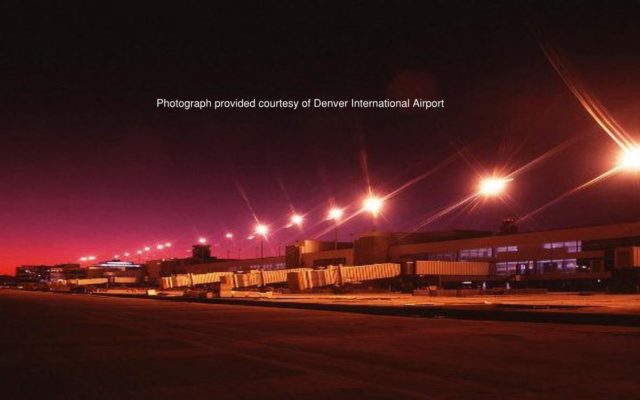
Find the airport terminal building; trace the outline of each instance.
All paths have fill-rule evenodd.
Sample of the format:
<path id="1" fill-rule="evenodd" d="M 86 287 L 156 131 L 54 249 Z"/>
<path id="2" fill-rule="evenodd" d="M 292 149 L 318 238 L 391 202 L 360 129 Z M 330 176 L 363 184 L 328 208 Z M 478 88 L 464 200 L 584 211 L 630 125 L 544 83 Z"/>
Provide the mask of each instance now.
<path id="1" fill-rule="evenodd" d="M 498 234 L 490 232 L 457 230 L 438 232 L 405 234 L 374 232 L 362 235 L 348 248 L 326 249 L 327 244 L 310 241 L 304 241 L 288 248 L 286 266 L 319 267 L 339 264 L 348 265 L 359 265 L 390 262 L 402 264 L 407 271 L 417 262 L 430 260 L 459 262 L 450 264 L 451 271 L 446 271 L 439 276 L 438 284 L 478 281 L 510 282 L 515 285 L 536 287 L 579 288 L 583 285 L 604 284 L 614 276 L 614 271 L 640 268 L 640 222 L 627 223 L 518 233 Z M 464 261 L 488 262 L 488 276 L 465 276 L 464 272 L 455 271 L 455 265 L 462 266 Z"/>
<path id="2" fill-rule="evenodd" d="M 285 256 L 238 260 L 211 260 L 207 262 L 167 262 L 157 266 L 156 277 L 188 273 L 195 274 L 226 271 L 233 272 L 252 270 L 275 270 L 285 268 L 324 268 L 330 266 L 354 266 L 389 263 L 396 263 L 402 266 L 403 276 L 417 276 L 416 266 L 428 261 L 442 262 L 438 271 L 415 282 L 417 286 L 459 287 L 463 285 L 480 286 L 543 287 L 560 290 L 605 289 L 617 278 L 636 283 L 640 269 L 640 222 L 625 223 L 527 232 L 494 233 L 489 231 L 457 230 L 430 232 L 400 233 L 369 232 L 352 242 L 338 242 L 303 240 L 287 247 Z M 486 268 L 477 269 L 478 263 L 483 263 Z"/>

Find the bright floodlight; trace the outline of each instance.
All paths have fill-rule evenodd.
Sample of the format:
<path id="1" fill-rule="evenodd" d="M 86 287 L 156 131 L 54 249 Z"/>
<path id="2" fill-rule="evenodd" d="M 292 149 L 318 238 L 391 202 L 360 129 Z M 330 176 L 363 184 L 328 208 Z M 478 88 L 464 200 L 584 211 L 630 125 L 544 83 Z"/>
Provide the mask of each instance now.
<path id="1" fill-rule="evenodd" d="M 267 226 L 262 224 L 258 224 L 255 228 L 255 234 L 265 237 L 267 235 L 269 230 Z"/>
<path id="2" fill-rule="evenodd" d="M 384 200 L 378 197 L 372 196 L 367 197 L 363 202 L 363 210 L 364 210 L 370 213 L 374 216 L 378 215 L 382 209 Z"/>
<path id="3" fill-rule="evenodd" d="M 200 244 L 204 244 L 206 243 L 206 239 L 201 237 L 201 238 L 198 239 L 198 241 Z"/>
<path id="4" fill-rule="evenodd" d="M 292 215 L 290 220 L 292 225 L 294 225 L 301 226 L 304 220 L 304 218 L 303 216 L 298 214 L 293 214 L 295 215 Z"/>
<path id="5" fill-rule="evenodd" d="M 229 239 L 233 239 L 234 236 L 233 233 L 229 232 L 225 234 L 225 238 Z"/>
<path id="6" fill-rule="evenodd" d="M 486 196 L 494 196 L 498 195 L 504 191 L 508 182 L 512 180 L 508 178 L 496 177 L 490 177 L 483 179 L 480 183 L 480 187 L 479 192 Z"/>
<path id="7" fill-rule="evenodd" d="M 330 219 L 332 219 L 336 221 L 342 218 L 344 212 L 342 209 L 338 208 L 333 208 L 329 210 L 328 217 Z"/>
<path id="8" fill-rule="evenodd" d="M 624 151 L 621 156 L 619 165 L 624 168 L 631 170 L 640 171 L 640 147 L 634 147 Z"/>

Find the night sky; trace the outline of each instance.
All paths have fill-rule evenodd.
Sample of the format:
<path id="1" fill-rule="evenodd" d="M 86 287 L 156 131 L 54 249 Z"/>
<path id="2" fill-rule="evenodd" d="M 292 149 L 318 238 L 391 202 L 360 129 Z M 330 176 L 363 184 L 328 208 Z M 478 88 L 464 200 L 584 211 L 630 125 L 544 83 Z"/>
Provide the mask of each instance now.
<path id="1" fill-rule="evenodd" d="M 210 2 L 173 2 L 172 6 L 123 4 L 98 6 L 53 2 L 47 6 L 3 6 L 0 105 L 0 273 L 10 273 L 20 264 L 76 261 L 85 254 L 102 258 L 167 241 L 173 242 L 172 256 L 181 256 L 200 235 L 214 243 L 214 254 L 225 256 L 231 245 L 222 238 L 227 230 L 236 234 L 232 255 L 255 256 L 256 243 L 246 240 L 256 220 L 240 192 L 244 192 L 257 218 L 275 230 L 266 253 L 300 238 L 330 238 L 323 220 L 331 203 L 355 210 L 367 190 L 367 174 L 374 192 L 384 195 L 448 159 L 445 165 L 388 201 L 376 229 L 398 231 L 459 228 L 496 230 L 504 216 L 525 214 L 614 166 L 618 148 L 574 98 L 543 54 L 540 43 L 555 47 L 581 82 L 631 134 L 637 135 L 640 123 L 640 7 L 638 2 L 587 1 L 517 2 L 483 1 L 471 2 L 292 2 L 214 4 Z M 640 217 L 640 174 L 619 174 L 554 205 L 521 224 L 522 230 L 629 221 Z M 154 107 L 157 99 L 307 99 L 374 99 L 416 97 L 446 100 L 444 110 L 167 110 Z M 563 143 L 567 147 L 512 180 L 506 197 L 463 208 L 419 229 L 419 222 L 475 191 L 480 177 L 497 171 L 510 172 Z M 371 218 L 361 215 L 340 227 L 340 237 L 346 241 L 372 228 Z M 308 215 L 306 232 L 283 228 L 292 209 Z"/>

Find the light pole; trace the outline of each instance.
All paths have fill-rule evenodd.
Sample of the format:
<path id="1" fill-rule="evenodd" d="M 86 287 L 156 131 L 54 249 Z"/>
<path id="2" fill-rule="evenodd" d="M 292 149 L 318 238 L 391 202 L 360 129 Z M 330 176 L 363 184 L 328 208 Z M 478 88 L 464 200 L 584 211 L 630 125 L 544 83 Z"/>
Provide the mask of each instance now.
<path id="1" fill-rule="evenodd" d="M 233 245 L 233 237 L 234 237 L 233 233 L 229 232 L 228 231 L 225 235 L 225 238 L 229 241 L 229 245 L 227 249 L 227 259 L 230 259 L 230 256 Z"/>
<path id="2" fill-rule="evenodd" d="M 344 210 L 336 207 L 329 209 L 328 215 L 328 219 L 333 220 L 334 224 L 334 249 L 336 249 L 337 251 L 338 245 L 338 226 L 341 219 L 344 213 Z"/>
<path id="3" fill-rule="evenodd" d="M 304 222 L 304 216 L 300 214 L 295 213 L 290 216 L 290 221 L 288 225 L 287 224 L 287 228 L 296 227 L 298 228 L 298 231 L 302 231 L 302 227 Z M 280 256 L 281 255 L 280 246 L 286 246 L 286 243 L 282 242 L 278 244 L 278 256 Z M 285 256 L 286 254 L 286 247 L 284 247 L 285 249 Z"/>
<path id="4" fill-rule="evenodd" d="M 156 248 L 159 252 L 160 250 L 160 256 L 163 261 L 164 259 L 164 257 L 162 257 L 163 249 L 164 251 L 165 247 L 163 244 L 160 244 L 156 246 Z"/>
<path id="5" fill-rule="evenodd" d="M 373 218 L 373 225 L 374 231 L 376 230 L 377 218 L 383 207 L 384 199 L 377 197 L 371 194 L 363 201 L 362 209 L 367 212 L 371 214 Z"/>
<path id="6" fill-rule="evenodd" d="M 205 263 L 205 247 L 204 245 L 207 241 L 207 239 L 203 237 L 201 237 L 198 239 L 198 243 L 201 245 L 199 250 L 201 261 L 202 259 L 202 263 Z"/>
<path id="7" fill-rule="evenodd" d="M 514 178 L 507 177 L 489 176 L 480 180 L 477 193 L 472 198 L 482 196 L 486 199 L 492 197 L 498 197 L 506 190 L 508 183 L 512 181 Z M 517 231 L 517 227 L 515 223 L 518 219 L 514 217 L 512 218 L 504 218 L 500 226 L 500 233 L 509 233 Z"/>
<path id="8" fill-rule="evenodd" d="M 262 224 L 258 224 L 255 228 L 255 234 L 260 236 L 261 239 L 260 244 L 260 258 L 264 258 L 264 241 L 269 231 L 269 229 L 266 225 Z"/>

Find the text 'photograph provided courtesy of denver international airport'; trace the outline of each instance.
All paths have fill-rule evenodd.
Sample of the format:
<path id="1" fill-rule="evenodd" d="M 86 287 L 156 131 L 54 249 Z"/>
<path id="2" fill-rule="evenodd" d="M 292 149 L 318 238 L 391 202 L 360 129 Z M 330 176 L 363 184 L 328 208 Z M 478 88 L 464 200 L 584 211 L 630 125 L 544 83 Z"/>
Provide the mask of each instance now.
<path id="1" fill-rule="evenodd" d="M 178 2 L 9 2 L 0 6 L 2 40 L 0 132 L 0 399 L 155 399 L 282 400 L 639 399 L 638 361 L 640 356 L 640 2 L 633 0 L 413 1 L 391 2 L 333 1 L 222 1 Z"/>

